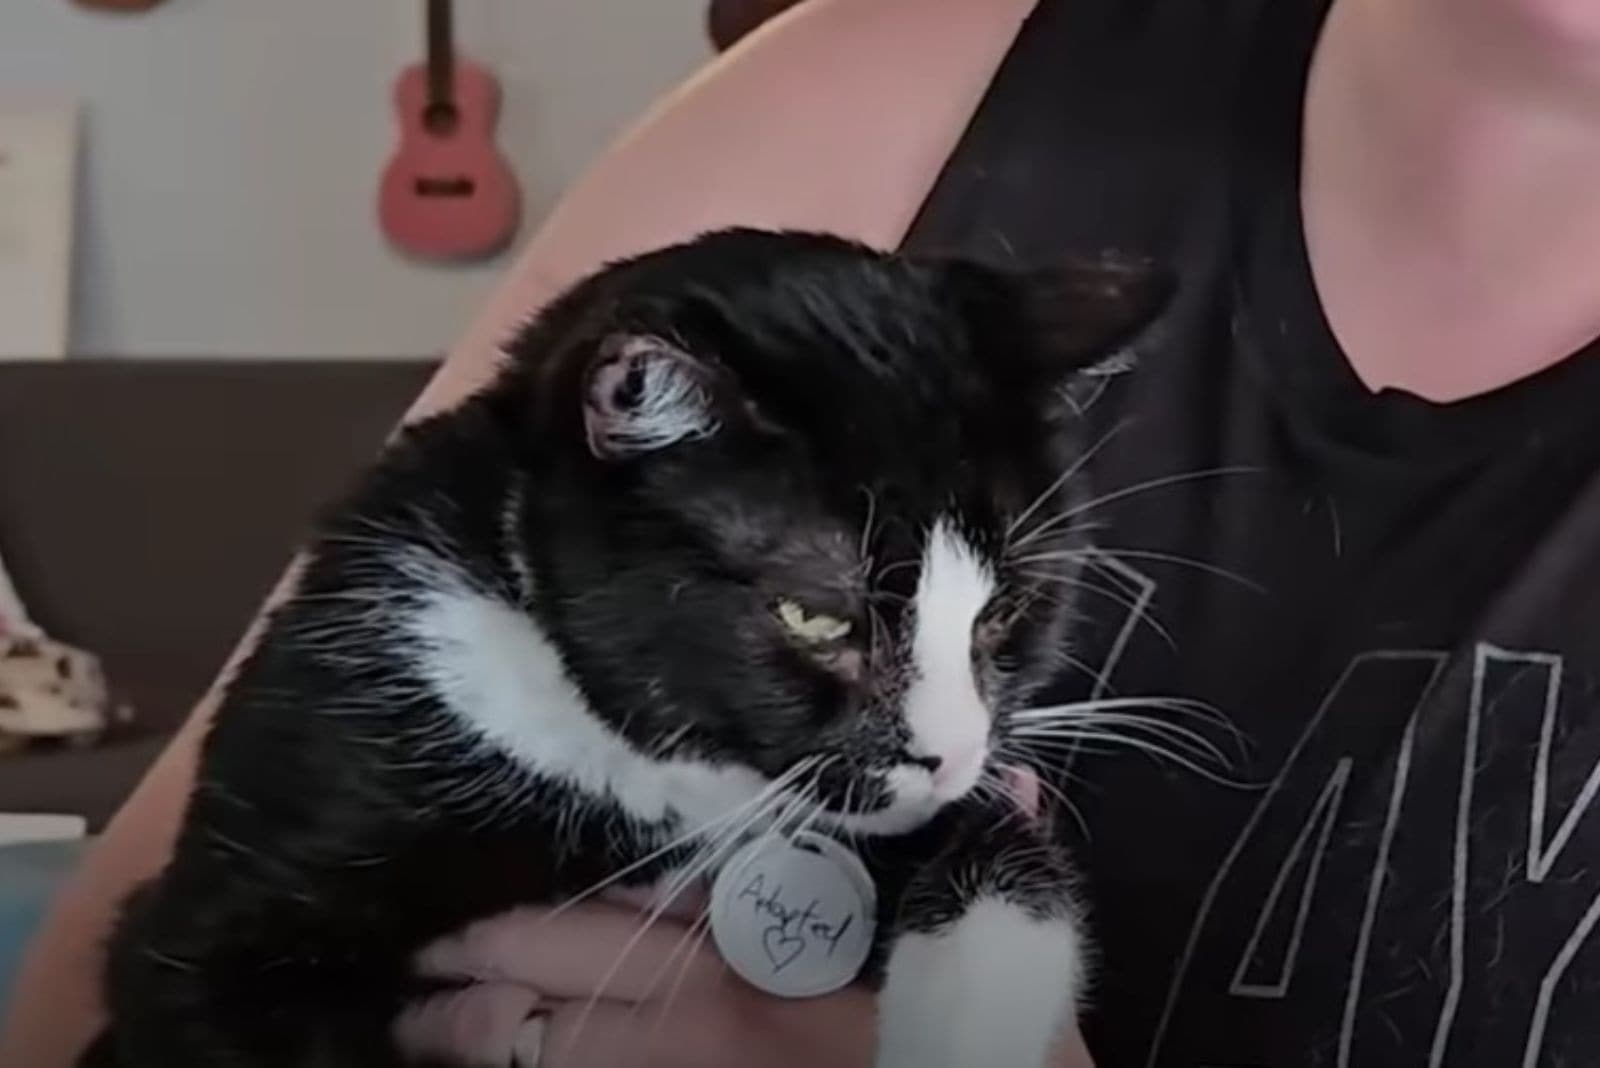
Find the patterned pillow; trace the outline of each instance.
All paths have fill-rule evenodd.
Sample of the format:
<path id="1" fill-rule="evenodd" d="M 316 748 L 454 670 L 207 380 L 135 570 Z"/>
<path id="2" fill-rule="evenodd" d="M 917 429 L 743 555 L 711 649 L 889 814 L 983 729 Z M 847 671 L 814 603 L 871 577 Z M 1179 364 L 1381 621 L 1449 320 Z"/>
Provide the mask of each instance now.
<path id="1" fill-rule="evenodd" d="M 62 739 L 74 744 L 93 744 L 111 725 L 130 719 L 129 711 L 112 701 L 97 657 L 39 634 L 0 634 L 0 752 L 20 748 L 37 739 Z"/>

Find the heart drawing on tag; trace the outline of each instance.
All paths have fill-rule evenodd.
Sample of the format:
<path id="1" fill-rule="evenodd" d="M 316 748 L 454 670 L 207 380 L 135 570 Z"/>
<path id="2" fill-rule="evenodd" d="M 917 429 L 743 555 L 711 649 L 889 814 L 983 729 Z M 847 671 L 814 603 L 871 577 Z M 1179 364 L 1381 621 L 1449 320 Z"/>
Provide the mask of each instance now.
<path id="1" fill-rule="evenodd" d="M 764 930 L 762 939 L 765 952 L 773 967 L 774 972 L 780 972 L 800 956 L 806 948 L 806 941 L 800 937 L 786 934 L 782 927 L 772 926 Z"/>
<path id="2" fill-rule="evenodd" d="M 711 928 L 719 952 L 732 969 L 753 986 L 769 994 L 794 998 L 819 996 L 840 989 L 854 980 L 872 948 L 876 897 L 869 873 L 854 854 L 821 834 L 801 835 L 794 838 L 759 837 L 746 844 L 719 872 L 712 887 Z"/>

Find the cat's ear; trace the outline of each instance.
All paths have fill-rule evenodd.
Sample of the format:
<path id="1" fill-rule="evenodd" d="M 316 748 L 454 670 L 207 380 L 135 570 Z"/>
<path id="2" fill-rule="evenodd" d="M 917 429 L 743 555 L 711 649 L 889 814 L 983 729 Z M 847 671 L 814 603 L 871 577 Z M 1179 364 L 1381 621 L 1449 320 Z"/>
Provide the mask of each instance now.
<path id="1" fill-rule="evenodd" d="M 981 344 L 1011 360 L 1010 368 L 1034 382 L 1063 381 L 1116 355 L 1152 324 L 1169 303 L 1176 288 L 1171 274 L 1147 260 L 1110 256 L 1094 258 L 1070 258 L 1041 267 L 995 266 L 959 260 L 948 263 L 946 278 Z"/>
<path id="2" fill-rule="evenodd" d="M 676 344 L 649 334 L 622 334 L 606 337 L 600 344 L 583 380 L 583 423 L 590 453 L 602 459 L 621 458 L 663 449 L 683 441 L 702 439 L 715 433 L 719 425 L 714 403 L 712 370 Z"/>
<path id="3" fill-rule="evenodd" d="M 1071 261 L 1024 273 L 1018 279 L 1022 317 L 1036 345 L 1030 346 L 1044 373 L 1071 374 L 1103 362 L 1131 344 L 1157 320 L 1173 299 L 1177 283 L 1172 273 L 1147 260 L 1109 257 Z"/>

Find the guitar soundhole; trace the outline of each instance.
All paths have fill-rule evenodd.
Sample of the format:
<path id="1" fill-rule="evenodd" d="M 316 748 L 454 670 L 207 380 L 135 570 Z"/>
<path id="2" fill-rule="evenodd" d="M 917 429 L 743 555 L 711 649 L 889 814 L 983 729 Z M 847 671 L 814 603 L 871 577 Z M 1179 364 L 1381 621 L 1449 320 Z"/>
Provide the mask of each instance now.
<path id="1" fill-rule="evenodd" d="M 455 133 L 459 124 L 459 112 L 453 104 L 446 102 L 430 103 L 423 111 L 423 126 L 433 136 L 448 137 Z"/>
<path id="2" fill-rule="evenodd" d="M 470 198 L 475 192 L 475 183 L 470 177 L 460 176 L 445 178 L 417 178 L 414 183 L 414 190 L 419 197 L 432 198 Z"/>

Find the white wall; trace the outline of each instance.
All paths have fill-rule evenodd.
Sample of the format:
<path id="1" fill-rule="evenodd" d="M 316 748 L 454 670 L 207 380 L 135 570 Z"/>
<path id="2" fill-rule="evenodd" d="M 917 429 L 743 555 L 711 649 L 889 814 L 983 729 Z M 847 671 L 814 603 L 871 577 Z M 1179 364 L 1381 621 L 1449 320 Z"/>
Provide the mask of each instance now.
<path id="1" fill-rule="evenodd" d="M 85 104 L 72 350 L 97 355 L 357 356 L 432 353 L 460 331 L 507 259 L 463 268 L 412 264 L 388 250 L 375 222 L 374 191 L 394 136 L 389 97 L 392 80 L 421 50 L 421 0 L 170 0 L 146 15 L 87 14 L 66 0 L 0 0 L 0 88 L 68 89 Z M 706 0 L 457 0 L 458 45 L 498 73 L 506 93 L 500 141 L 522 178 L 525 198 L 524 238 L 562 188 L 624 124 L 709 55 L 702 28 Z"/>

